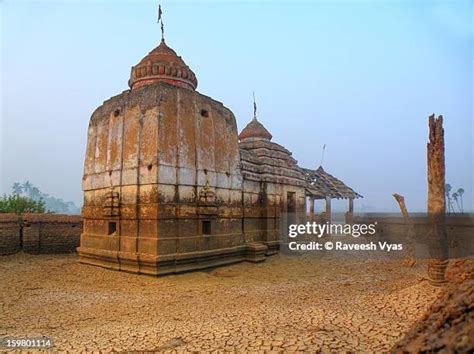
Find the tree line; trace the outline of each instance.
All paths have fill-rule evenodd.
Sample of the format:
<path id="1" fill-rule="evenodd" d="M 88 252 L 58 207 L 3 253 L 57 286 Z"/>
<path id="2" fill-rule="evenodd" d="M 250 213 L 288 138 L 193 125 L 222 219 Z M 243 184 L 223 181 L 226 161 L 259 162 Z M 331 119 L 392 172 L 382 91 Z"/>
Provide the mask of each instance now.
<path id="1" fill-rule="evenodd" d="M 0 213 L 14 213 L 18 214 L 29 213 L 49 213 L 72 214 L 80 214 L 80 209 L 72 202 L 66 202 L 60 198 L 57 198 L 41 191 L 29 181 L 23 183 L 15 182 L 12 186 L 12 193 L 9 195 L 4 194 L 0 199 Z"/>

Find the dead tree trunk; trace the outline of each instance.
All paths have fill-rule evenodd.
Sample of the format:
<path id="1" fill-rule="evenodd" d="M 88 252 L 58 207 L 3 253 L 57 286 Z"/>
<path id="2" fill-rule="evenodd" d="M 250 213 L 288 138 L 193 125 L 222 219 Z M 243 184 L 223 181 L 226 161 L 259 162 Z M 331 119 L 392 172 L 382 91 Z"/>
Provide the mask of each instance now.
<path id="1" fill-rule="evenodd" d="M 447 237 L 445 223 L 445 208 L 446 204 L 445 195 L 445 174 L 444 139 L 443 118 L 441 115 L 436 119 L 433 113 L 429 118 L 429 141 L 427 145 L 428 175 L 428 217 L 431 225 L 430 250 L 431 259 L 428 266 L 428 275 L 430 283 L 435 286 L 441 286 L 446 282 L 445 277 L 445 271 L 448 265 L 447 254 Z"/>
<path id="2" fill-rule="evenodd" d="M 416 264 L 415 255 L 415 248 L 414 241 L 415 243 L 414 237 L 415 239 L 414 225 L 408 213 L 405 203 L 404 196 L 394 193 L 393 196 L 399 205 L 402 214 L 406 225 L 407 225 L 407 233 L 406 237 L 407 253 L 408 258 L 403 260 L 403 263 L 411 267 Z"/>
<path id="3" fill-rule="evenodd" d="M 396 193 L 394 193 L 393 196 L 399 205 L 402 215 L 403 216 L 406 223 L 409 224 L 411 221 L 405 203 L 404 197 Z"/>

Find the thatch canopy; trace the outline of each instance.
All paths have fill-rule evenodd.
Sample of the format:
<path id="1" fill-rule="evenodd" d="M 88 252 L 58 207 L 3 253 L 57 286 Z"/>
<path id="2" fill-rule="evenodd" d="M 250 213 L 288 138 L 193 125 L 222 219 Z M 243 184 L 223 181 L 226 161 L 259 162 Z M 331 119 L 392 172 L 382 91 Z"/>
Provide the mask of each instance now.
<path id="1" fill-rule="evenodd" d="M 338 179 L 328 173 L 320 166 L 317 170 L 313 170 L 304 168 L 301 169 L 304 171 L 307 183 L 307 193 L 319 199 L 325 198 L 326 197 L 339 199 L 360 198 L 364 197 Z"/>

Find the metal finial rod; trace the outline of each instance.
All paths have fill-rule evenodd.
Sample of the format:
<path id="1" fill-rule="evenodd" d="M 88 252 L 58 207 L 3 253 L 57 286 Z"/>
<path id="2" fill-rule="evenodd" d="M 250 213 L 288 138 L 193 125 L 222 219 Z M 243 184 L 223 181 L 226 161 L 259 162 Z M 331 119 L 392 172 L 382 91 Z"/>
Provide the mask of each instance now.
<path id="1" fill-rule="evenodd" d="M 326 145 L 325 143 L 322 148 L 322 154 L 321 159 L 320 166 L 322 166 L 324 159 L 324 157 Z"/>
<path id="2" fill-rule="evenodd" d="M 253 96 L 254 112 L 254 119 L 256 119 L 257 105 L 256 106 L 255 92 L 253 92 Z"/>
<path id="3" fill-rule="evenodd" d="M 161 5 L 159 5 L 158 12 L 158 18 L 157 23 L 160 23 L 161 33 L 162 37 L 162 41 L 164 41 L 164 25 L 162 17 L 162 14 Z"/>

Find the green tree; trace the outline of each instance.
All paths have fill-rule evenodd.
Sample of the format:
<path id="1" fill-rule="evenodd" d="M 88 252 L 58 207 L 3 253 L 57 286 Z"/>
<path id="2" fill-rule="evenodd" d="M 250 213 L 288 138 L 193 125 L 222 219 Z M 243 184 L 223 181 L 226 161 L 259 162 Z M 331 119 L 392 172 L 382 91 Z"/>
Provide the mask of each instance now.
<path id="1" fill-rule="evenodd" d="M 38 200 L 42 198 L 42 194 L 38 188 L 34 186 L 32 186 L 31 190 L 30 188 L 29 197 L 32 198 L 34 200 Z"/>
<path id="2" fill-rule="evenodd" d="M 44 213 L 45 209 L 44 202 L 41 200 L 35 201 L 30 198 L 13 194 L 8 196 L 4 193 L 3 197 L 0 197 L 0 213 L 15 213 L 19 215 L 25 213 Z"/>
<path id="3" fill-rule="evenodd" d="M 12 187 L 13 192 L 14 194 L 21 195 L 23 191 L 23 188 L 21 184 L 17 182 L 15 182 Z"/>
<path id="4" fill-rule="evenodd" d="M 24 184 L 23 182 L 22 188 L 23 192 L 25 192 L 28 196 L 33 186 L 30 182 L 30 181 L 27 180 Z"/>

